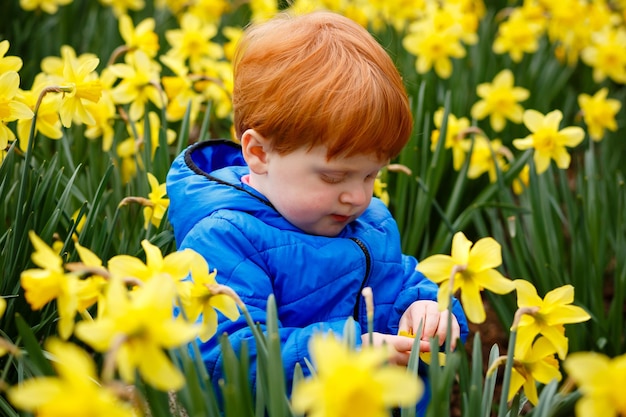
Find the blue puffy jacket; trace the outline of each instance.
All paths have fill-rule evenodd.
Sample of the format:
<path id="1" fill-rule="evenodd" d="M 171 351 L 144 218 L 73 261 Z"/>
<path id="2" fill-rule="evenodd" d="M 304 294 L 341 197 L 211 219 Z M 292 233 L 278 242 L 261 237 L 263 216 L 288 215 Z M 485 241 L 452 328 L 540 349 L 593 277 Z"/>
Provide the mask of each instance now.
<path id="1" fill-rule="evenodd" d="M 217 268 L 217 281 L 234 289 L 247 306 L 254 321 L 264 324 L 266 319 L 266 303 L 270 294 L 274 294 L 277 306 L 284 365 L 288 382 L 296 363 L 300 363 L 304 370 L 309 337 L 315 332 L 331 330 L 341 335 L 347 318 L 353 316 L 360 329 L 367 329 L 366 309 L 360 291 L 368 285 L 373 290 L 375 306 L 374 332 L 397 334 L 400 317 L 408 306 L 416 300 L 437 300 L 437 286 L 415 270 L 417 259 L 401 254 L 399 230 L 387 207 L 375 197 L 364 214 L 350 224 L 335 238 L 307 234 L 292 225 L 276 211 L 266 198 L 240 179 L 249 172 L 238 145 L 229 141 L 218 140 L 198 143 L 188 148 L 176 158 L 167 177 L 167 192 L 170 199 L 169 214 L 179 249 L 191 248 L 205 257 L 211 268 Z M 221 315 L 217 335 L 227 333 L 236 351 L 243 340 L 248 340 L 252 365 L 255 359 L 253 337 L 243 317 L 233 323 Z M 222 378 L 221 355 L 218 338 L 214 337 L 200 347 L 202 356 L 213 382 Z M 468 332 L 467 320 L 458 301 L 454 300 L 453 311 L 461 327 L 461 337 L 464 341 Z M 254 365 L 251 377 L 254 382 Z"/>

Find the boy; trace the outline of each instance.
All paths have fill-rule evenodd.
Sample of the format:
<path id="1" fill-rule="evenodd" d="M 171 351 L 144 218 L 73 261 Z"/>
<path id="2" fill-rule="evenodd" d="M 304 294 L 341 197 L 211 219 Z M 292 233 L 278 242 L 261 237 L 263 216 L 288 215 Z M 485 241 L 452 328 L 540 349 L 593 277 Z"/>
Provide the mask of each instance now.
<path id="1" fill-rule="evenodd" d="M 367 343 L 367 317 L 360 290 L 371 286 L 375 301 L 374 344 L 386 343 L 395 349 L 390 361 L 406 366 L 413 339 L 396 335 L 401 330 L 417 333 L 420 320 L 424 320 L 422 350 L 428 350 L 431 336 L 443 344 L 447 328 L 447 311 L 439 312 L 436 302 L 437 286 L 415 270 L 417 259 L 402 254 L 397 226 L 383 202 L 372 197 L 375 176 L 407 143 L 412 127 L 412 116 L 401 77 L 387 53 L 365 29 L 345 17 L 329 12 L 317 12 L 297 17 L 281 16 L 247 30 L 235 56 L 233 101 L 235 129 L 240 145 L 229 141 L 209 141 L 191 146 L 176 159 L 166 180 L 170 203 L 169 214 L 179 249 L 190 248 L 202 254 L 218 272 L 218 281 L 234 289 L 247 306 L 254 321 L 264 324 L 267 298 L 274 293 L 277 306 L 284 364 L 289 385 L 297 361 L 305 368 L 309 336 L 320 330 L 341 334 L 347 317 L 352 316 L 361 328 L 363 343 Z M 254 363 L 254 339 L 243 318 L 234 322 L 221 318 L 217 334 L 227 333 L 235 350 L 247 339 Z M 218 337 L 201 345 L 202 356 L 214 382 L 223 376 Z M 467 323 L 459 302 L 453 302 L 452 344 L 468 335 Z"/>

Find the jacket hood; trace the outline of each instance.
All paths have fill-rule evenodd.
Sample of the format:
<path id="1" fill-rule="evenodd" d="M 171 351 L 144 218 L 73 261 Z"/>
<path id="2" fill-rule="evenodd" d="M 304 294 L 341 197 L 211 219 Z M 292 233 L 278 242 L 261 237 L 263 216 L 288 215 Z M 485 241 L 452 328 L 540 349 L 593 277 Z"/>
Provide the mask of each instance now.
<path id="1" fill-rule="evenodd" d="M 180 243 L 194 225 L 202 219 L 219 210 L 226 209 L 246 212 L 269 223 L 285 222 L 267 199 L 257 191 L 240 180 L 250 172 L 242 155 L 241 148 L 237 143 L 226 140 L 210 140 L 191 145 L 176 157 L 168 173 L 166 181 L 167 192 L 170 202 L 168 217 L 174 229 L 176 241 Z"/>

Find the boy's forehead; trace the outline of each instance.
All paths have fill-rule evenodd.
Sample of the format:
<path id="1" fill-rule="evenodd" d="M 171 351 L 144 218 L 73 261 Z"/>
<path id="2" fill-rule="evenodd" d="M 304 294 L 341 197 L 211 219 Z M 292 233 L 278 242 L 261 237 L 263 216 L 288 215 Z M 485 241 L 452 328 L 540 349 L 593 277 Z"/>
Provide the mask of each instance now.
<path id="1" fill-rule="evenodd" d="M 388 164 L 389 160 L 387 159 L 382 159 L 374 153 L 368 154 L 360 154 L 347 156 L 343 155 L 334 156 L 334 157 L 328 160 L 325 146 L 317 150 L 314 148 L 307 153 L 316 158 L 316 164 L 327 169 L 349 172 L 364 169 L 377 169 Z"/>

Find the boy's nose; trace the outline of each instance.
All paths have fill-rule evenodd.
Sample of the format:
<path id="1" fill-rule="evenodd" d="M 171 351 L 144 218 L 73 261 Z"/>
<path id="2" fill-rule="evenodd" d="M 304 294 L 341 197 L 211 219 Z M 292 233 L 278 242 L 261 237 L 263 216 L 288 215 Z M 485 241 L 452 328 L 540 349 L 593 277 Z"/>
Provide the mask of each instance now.
<path id="1" fill-rule="evenodd" d="M 341 203 L 354 205 L 357 206 L 365 204 L 367 201 L 368 196 L 367 191 L 364 187 L 353 187 L 352 189 L 346 190 L 340 194 L 340 198 L 339 199 Z"/>

